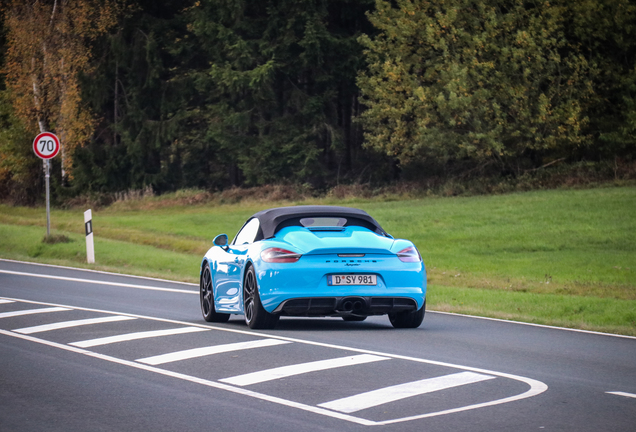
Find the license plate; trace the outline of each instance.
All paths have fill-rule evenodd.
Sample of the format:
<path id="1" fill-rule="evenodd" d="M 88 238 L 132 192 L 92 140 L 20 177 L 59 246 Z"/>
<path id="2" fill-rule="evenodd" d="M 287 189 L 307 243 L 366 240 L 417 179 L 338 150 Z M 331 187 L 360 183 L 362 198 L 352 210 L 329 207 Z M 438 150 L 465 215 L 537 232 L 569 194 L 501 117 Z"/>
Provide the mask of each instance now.
<path id="1" fill-rule="evenodd" d="M 328 275 L 328 285 L 333 286 L 363 285 L 377 285 L 377 275 L 371 275 L 357 274 L 355 275 Z"/>

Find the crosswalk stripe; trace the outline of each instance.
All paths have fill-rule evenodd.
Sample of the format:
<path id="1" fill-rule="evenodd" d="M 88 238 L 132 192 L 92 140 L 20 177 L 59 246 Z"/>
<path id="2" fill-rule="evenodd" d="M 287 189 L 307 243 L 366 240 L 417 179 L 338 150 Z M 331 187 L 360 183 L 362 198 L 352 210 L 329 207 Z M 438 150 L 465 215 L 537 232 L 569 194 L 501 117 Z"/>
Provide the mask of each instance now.
<path id="1" fill-rule="evenodd" d="M 50 307 L 48 308 L 32 309 L 0 313 L 0 318 L 4 318 L 27 315 L 36 314 L 71 310 L 71 309 L 59 307 Z"/>
<path id="2" fill-rule="evenodd" d="M 390 358 L 367 354 L 351 356 L 304 363 L 274 368 L 223 379 L 219 381 L 234 385 L 245 386 L 311 372 L 374 362 L 384 360 L 388 360 Z"/>
<path id="3" fill-rule="evenodd" d="M 69 328 L 87 325 L 121 321 L 128 320 L 132 320 L 137 318 L 125 316 L 108 316 L 98 318 L 75 320 L 60 322 L 49 324 L 22 328 L 13 330 L 15 332 L 23 334 L 30 334 L 66 328 Z"/>
<path id="4" fill-rule="evenodd" d="M 155 365 L 205 356 L 210 355 L 241 350 L 265 347 L 291 343 L 292 342 L 274 339 L 262 339 L 260 340 L 228 344 L 197 348 L 144 358 L 138 359 L 135 361 L 151 365 Z"/>
<path id="5" fill-rule="evenodd" d="M 208 331 L 208 329 L 197 327 L 178 327 L 180 328 L 129 333 L 112 336 L 93 339 L 75 342 L 68 344 L 76 347 L 85 348 L 127 341 L 158 337 L 204 331 Z"/>
<path id="6" fill-rule="evenodd" d="M 471 372 L 463 372 L 434 378 L 425 379 L 375 390 L 340 399 L 320 404 L 318 406 L 345 413 L 351 413 L 387 403 L 423 394 L 487 380 L 494 379 L 494 376 L 484 375 Z"/>

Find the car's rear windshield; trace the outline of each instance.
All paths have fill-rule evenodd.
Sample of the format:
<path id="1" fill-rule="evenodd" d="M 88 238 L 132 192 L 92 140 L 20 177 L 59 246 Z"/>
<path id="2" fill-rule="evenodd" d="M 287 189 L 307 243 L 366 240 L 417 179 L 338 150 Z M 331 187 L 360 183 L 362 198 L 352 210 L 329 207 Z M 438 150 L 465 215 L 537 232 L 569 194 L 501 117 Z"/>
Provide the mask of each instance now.
<path id="1" fill-rule="evenodd" d="M 309 217 L 301 218 L 299 222 L 304 227 L 344 227 L 348 219 L 341 217 L 322 217 Z"/>
<path id="2" fill-rule="evenodd" d="M 375 232 L 375 226 L 367 221 L 355 217 L 329 216 L 305 216 L 301 217 L 297 217 L 288 219 L 280 223 L 276 228 L 275 233 L 286 227 L 295 226 L 301 226 L 306 228 L 323 227 L 339 227 L 356 226 L 363 227 Z"/>

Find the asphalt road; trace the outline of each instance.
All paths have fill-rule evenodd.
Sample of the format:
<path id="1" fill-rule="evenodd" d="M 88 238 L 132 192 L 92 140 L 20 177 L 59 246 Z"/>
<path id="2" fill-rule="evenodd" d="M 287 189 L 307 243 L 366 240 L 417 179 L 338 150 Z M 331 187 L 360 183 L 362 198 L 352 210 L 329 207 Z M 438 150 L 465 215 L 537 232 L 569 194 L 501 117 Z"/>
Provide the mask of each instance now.
<path id="1" fill-rule="evenodd" d="M 250 331 L 238 315 L 225 324 L 209 325 L 201 319 L 197 287 L 185 284 L 0 260 L 0 431 L 363 431 L 636 431 L 636 339 L 430 312 L 418 330 L 394 330 L 386 317 L 374 317 L 358 324 L 330 318 L 313 319 L 283 318 L 275 331 Z"/>

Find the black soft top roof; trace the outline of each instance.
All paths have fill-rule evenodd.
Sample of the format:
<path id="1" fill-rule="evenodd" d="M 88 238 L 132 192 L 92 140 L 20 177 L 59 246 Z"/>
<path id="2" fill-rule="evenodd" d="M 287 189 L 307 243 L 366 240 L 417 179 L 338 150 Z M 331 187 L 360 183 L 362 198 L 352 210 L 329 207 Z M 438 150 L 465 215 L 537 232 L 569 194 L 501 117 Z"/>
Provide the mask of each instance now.
<path id="1" fill-rule="evenodd" d="M 344 217 L 348 219 L 347 225 L 363 225 L 381 235 L 388 236 L 388 235 L 375 219 L 363 210 L 353 208 L 336 206 L 294 206 L 292 207 L 286 207 L 274 208 L 261 211 L 253 215 L 250 219 L 254 218 L 258 218 L 260 223 L 260 229 L 264 239 L 273 237 L 275 233 L 285 226 L 285 222 L 295 219 L 299 219 L 304 217 L 321 216 Z"/>

